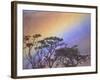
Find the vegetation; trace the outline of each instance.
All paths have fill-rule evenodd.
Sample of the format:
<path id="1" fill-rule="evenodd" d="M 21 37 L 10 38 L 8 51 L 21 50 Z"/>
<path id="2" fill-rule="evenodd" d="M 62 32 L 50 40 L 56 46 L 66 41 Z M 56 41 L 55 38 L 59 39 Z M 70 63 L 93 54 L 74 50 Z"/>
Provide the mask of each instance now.
<path id="1" fill-rule="evenodd" d="M 28 48 L 28 52 L 27 59 L 31 65 L 33 69 L 40 68 L 45 68 L 60 67 L 58 66 L 61 62 L 62 65 L 59 66 L 63 66 L 66 67 L 73 66 L 71 67 L 76 66 L 79 64 L 81 64 L 82 60 L 83 62 L 87 60 L 85 59 L 90 59 L 88 57 L 90 56 L 88 55 L 81 55 L 78 49 L 78 45 L 75 45 L 71 47 L 68 47 L 66 43 L 62 40 L 64 39 L 55 36 L 49 37 L 47 37 L 41 40 L 39 38 L 42 36 L 39 34 L 34 34 L 33 36 L 29 36 L 29 35 L 24 37 L 24 45 L 25 43 L 24 49 Z"/>

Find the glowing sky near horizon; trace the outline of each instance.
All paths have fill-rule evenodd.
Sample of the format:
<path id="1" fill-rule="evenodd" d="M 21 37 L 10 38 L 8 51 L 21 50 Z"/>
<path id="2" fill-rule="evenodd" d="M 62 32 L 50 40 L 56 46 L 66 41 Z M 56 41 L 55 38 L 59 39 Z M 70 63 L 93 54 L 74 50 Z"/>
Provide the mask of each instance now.
<path id="1" fill-rule="evenodd" d="M 23 21 L 24 31 L 24 35 L 25 35 L 41 34 L 43 38 L 53 36 L 55 36 L 63 38 L 65 43 L 68 43 L 69 47 L 70 46 L 77 44 L 79 47 L 80 51 L 88 53 L 90 53 L 90 41 L 91 35 L 90 30 L 91 32 L 91 15 L 88 13 L 80 13 L 64 12 L 54 12 L 38 11 L 24 10 L 23 13 Z"/>

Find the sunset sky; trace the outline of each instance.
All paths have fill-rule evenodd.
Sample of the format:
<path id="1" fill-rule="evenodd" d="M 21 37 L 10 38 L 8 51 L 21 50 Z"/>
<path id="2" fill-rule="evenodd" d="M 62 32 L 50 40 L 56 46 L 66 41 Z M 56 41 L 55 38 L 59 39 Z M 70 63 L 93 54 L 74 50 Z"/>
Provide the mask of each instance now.
<path id="1" fill-rule="evenodd" d="M 70 46 L 77 44 L 78 45 L 81 52 L 82 52 L 90 53 L 90 42 L 91 34 L 90 36 L 91 32 L 90 34 L 91 28 L 90 26 L 91 22 L 91 15 L 87 13 L 79 13 L 63 12 L 54 12 L 38 11 L 24 10 L 23 13 L 23 19 L 24 35 L 25 35 L 41 34 L 43 38 L 53 36 L 55 36 L 63 38 L 65 43 L 68 43 L 69 47 Z"/>

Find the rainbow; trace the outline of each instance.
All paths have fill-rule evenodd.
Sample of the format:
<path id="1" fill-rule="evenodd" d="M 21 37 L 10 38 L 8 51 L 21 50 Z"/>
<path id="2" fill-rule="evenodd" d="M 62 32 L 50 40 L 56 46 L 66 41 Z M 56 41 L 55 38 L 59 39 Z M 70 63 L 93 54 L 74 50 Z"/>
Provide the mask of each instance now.
<path id="1" fill-rule="evenodd" d="M 23 23 L 24 31 L 24 35 L 31 35 L 36 34 L 38 33 L 42 35 L 42 38 L 53 36 L 57 36 L 63 38 L 65 42 L 69 44 L 69 46 L 75 45 L 75 44 L 79 45 L 80 50 L 83 51 L 87 51 L 85 52 L 90 53 L 90 45 L 91 31 L 90 33 L 91 29 L 91 15 L 88 13 L 80 13 L 64 12 L 51 12 L 47 11 L 49 12 L 43 11 L 30 11 L 24 10 L 23 13 Z"/>

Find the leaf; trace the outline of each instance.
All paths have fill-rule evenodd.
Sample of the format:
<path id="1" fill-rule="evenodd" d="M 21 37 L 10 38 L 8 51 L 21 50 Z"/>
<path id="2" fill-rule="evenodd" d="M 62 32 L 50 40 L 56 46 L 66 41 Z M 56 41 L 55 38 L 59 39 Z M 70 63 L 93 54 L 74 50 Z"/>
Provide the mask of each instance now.
<path id="1" fill-rule="evenodd" d="M 26 46 L 29 47 L 33 46 L 33 44 L 31 43 L 27 43 Z"/>
<path id="2" fill-rule="evenodd" d="M 38 43 L 45 44 L 45 40 L 41 40 L 39 41 L 38 42 Z"/>
<path id="3" fill-rule="evenodd" d="M 26 40 L 30 40 L 28 39 L 32 36 L 28 35 L 23 38 Z"/>
<path id="4" fill-rule="evenodd" d="M 41 34 L 37 34 L 33 35 L 33 38 L 36 38 L 41 37 Z"/>

